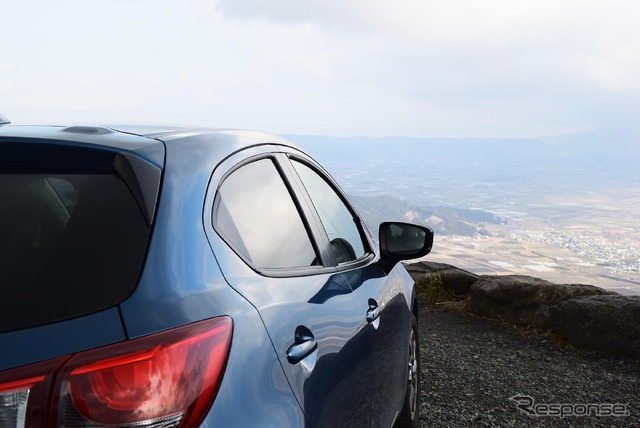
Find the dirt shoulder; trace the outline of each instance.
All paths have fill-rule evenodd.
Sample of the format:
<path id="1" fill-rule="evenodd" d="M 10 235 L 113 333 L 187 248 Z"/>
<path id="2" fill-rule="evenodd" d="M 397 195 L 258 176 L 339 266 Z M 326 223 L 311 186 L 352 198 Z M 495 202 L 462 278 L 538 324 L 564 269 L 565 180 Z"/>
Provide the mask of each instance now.
<path id="1" fill-rule="evenodd" d="M 422 369 L 422 394 L 421 427 L 640 427 L 640 363 L 636 360 L 603 356 L 599 354 L 558 346 L 552 338 L 527 337 L 499 323 L 466 313 L 447 312 L 436 306 L 428 306 L 421 311 L 419 322 Z M 529 416 L 527 412 L 546 414 L 581 414 L 588 412 L 590 416 Z M 611 414 L 627 414 L 616 417 Z"/>

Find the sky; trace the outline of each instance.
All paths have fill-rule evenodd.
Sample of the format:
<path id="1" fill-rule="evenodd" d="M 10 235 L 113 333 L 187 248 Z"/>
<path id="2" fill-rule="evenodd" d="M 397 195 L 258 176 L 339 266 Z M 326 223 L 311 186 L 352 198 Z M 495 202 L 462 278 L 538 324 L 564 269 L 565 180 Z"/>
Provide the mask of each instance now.
<path id="1" fill-rule="evenodd" d="M 0 113 L 18 124 L 153 124 L 254 129 L 276 133 L 347 136 L 466 137 L 532 137 L 569 134 L 600 128 L 635 128 L 640 109 L 640 2 L 629 0 L 299 0 L 0 0 Z"/>

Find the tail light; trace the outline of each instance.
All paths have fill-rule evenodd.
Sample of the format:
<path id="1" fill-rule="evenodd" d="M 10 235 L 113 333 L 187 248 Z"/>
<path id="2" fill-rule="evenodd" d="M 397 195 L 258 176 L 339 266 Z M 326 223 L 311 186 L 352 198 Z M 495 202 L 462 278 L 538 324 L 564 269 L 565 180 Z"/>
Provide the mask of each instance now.
<path id="1" fill-rule="evenodd" d="M 67 358 L 0 373 L 0 426 L 22 427 L 43 426 L 86 427 L 196 427 L 207 413 L 219 388 L 229 352 L 232 332 L 232 323 L 229 317 L 219 317 L 141 338 L 80 353 Z"/>
<path id="2" fill-rule="evenodd" d="M 45 414 L 45 409 L 54 374 L 68 357 L 50 360 L 40 363 L 16 369 L 0 372 L 0 427 L 11 427 L 42 426 Z M 27 420 L 31 422 L 27 425 Z"/>

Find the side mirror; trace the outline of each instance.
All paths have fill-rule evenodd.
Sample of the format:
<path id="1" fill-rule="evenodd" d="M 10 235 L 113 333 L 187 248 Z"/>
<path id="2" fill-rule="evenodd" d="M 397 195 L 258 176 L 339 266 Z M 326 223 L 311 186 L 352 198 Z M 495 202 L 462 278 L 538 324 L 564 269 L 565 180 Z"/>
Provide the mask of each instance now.
<path id="1" fill-rule="evenodd" d="M 418 258 L 427 255 L 432 249 L 434 237 L 434 233 L 431 228 L 407 223 L 397 222 L 383 222 L 379 228 L 379 238 L 381 254 L 381 263 L 385 271 L 390 270 L 398 261 Z"/>

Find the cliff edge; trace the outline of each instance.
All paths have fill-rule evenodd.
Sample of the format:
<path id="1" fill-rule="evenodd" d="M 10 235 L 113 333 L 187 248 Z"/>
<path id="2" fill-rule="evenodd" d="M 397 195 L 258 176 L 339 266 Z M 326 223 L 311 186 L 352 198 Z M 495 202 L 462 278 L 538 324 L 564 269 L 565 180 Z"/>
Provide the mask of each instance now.
<path id="1" fill-rule="evenodd" d="M 448 264 L 423 261 L 404 265 L 418 285 L 435 282 L 454 299 L 466 301 L 465 307 L 469 312 L 513 324 L 552 332 L 560 339 L 580 348 L 616 355 L 640 358 L 640 296 L 624 296 L 589 284 L 556 284 L 537 278 L 518 275 L 495 276 L 477 275 Z"/>

